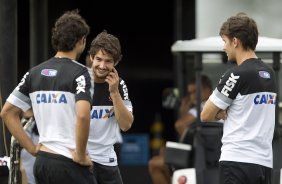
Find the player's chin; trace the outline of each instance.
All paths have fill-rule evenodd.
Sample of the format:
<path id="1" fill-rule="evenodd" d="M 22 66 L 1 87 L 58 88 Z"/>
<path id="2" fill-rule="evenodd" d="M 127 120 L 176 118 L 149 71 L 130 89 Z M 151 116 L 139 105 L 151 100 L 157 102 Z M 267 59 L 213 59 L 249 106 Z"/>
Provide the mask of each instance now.
<path id="1" fill-rule="evenodd" d="M 97 78 L 104 80 L 106 79 L 107 75 L 96 75 Z"/>
<path id="2" fill-rule="evenodd" d="M 104 72 L 100 72 L 96 70 L 95 73 L 96 76 L 100 78 L 105 78 L 109 73 L 110 72 L 102 71 Z"/>

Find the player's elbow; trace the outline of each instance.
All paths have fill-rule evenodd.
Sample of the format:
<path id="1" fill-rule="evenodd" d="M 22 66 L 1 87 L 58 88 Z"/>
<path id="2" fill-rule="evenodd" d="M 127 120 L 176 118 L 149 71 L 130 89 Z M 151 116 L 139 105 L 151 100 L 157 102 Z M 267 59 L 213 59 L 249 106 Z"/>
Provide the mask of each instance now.
<path id="1" fill-rule="evenodd" d="M 4 113 L 3 109 L 0 113 L 0 116 L 3 120 L 5 116 L 5 111 Z"/>
<path id="2" fill-rule="evenodd" d="M 90 122 L 90 114 L 84 113 L 86 114 L 77 114 L 77 120 L 79 120 L 81 122 Z"/>
<path id="3" fill-rule="evenodd" d="M 123 132 L 124 132 L 128 131 L 131 127 L 133 122 L 130 122 L 124 125 L 125 126 L 120 127 Z"/>
<path id="4" fill-rule="evenodd" d="M 124 126 L 120 128 L 122 129 L 121 130 L 124 132 L 128 131 L 131 127 L 132 126 Z"/>
<path id="5" fill-rule="evenodd" d="M 123 132 L 124 132 L 128 131 L 131 127 L 133 123 L 134 119 L 132 115 L 130 118 L 129 118 L 125 121 L 123 122 L 125 123 L 120 123 L 120 127 Z"/>
<path id="6" fill-rule="evenodd" d="M 6 119 L 8 115 L 8 112 L 4 107 L 1 111 L 0 116 L 5 122 L 5 118 Z"/>

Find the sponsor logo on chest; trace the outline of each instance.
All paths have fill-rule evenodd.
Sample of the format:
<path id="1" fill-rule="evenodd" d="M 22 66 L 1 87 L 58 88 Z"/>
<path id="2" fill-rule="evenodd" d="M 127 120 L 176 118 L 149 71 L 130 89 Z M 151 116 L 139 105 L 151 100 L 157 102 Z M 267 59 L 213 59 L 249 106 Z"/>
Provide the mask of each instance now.
<path id="1" fill-rule="evenodd" d="M 114 116 L 114 110 L 112 109 L 92 109 L 91 114 L 91 119 L 103 119 L 110 118 Z"/>
<path id="2" fill-rule="evenodd" d="M 40 93 L 36 95 L 36 102 L 37 104 L 44 103 L 65 103 L 65 104 L 67 103 L 67 99 L 65 95 L 65 94 L 48 93 Z"/>
<path id="3" fill-rule="evenodd" d="M 254 99 L 254 103 L 255 105 L 264 104 L 274 104 L 275 106 L 276 100 L 276 96 L 275 94 L 271 94 L 265 93 L 267 94 L 260 94 L 256 95 Z"/>

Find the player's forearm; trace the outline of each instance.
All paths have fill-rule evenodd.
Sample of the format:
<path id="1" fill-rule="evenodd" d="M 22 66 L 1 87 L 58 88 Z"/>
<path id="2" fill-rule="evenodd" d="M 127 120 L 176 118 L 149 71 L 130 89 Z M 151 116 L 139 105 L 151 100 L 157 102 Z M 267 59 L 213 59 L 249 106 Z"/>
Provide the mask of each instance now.
<path id="1" fill-rule="evenodd" d="M 126 131 L 131 128 L 133 121 L 134 118 L 133 117 L 132 113 L 128 110 L 124 104 L 124 103 L 119 93 L 117 94 L 111 94 L 111 97 L 113 101 L 114 109 L 115 116 L 119 124 L 119 127 L 124 131 Z"/>
<path id="2" fill-rule="evenodd" d="M 22 147 L 26 149 L 30 154 L 35 155 L 36 150 L 35 150 L 36 148 L 34 144 L 30 138 L 27 135 L 24 130 L 22 126 L 18 115 L 9 113 L 7 114 L 3 114 L 2 117 L 3 121 L 4 121 L 6 126 L 15 139 L 18 140 Z"/>
<path id="3" fill-rule="evenodd" d="M 90 104 L 88 101 L 82 100 L 80 100 L 76 102 L 76 118 L 77 116 L 76 124 L 76 128 L 75 132 L 76 132 L 75 138 L 76 146 L 76 150 L 77 156 L 81 157 L 79 158 L 85 157 L 86 151 L 86 147 L 89 133 L 90 123 Z"/>
<path id="4" fill-rule="evenodd" d="M 90 128 L 89 120 L 85 119 L 83 120 L 78 120 L 76 126 L 76 149 L 77 155 L 81 157 L 85 156 L 86 152 L 86 147 L 89 134 L 89 126 Z"/>
<path id="5" fill-rule="evenodd" d="M 205 122 L 209 122 L 216 121 L 219 119 L 216 117 L 218 113 L 221 109 L 220 109 L 216 106 L 209 100 L 205 103 L 205 104 L 201 113 L 201 121 Z"/>

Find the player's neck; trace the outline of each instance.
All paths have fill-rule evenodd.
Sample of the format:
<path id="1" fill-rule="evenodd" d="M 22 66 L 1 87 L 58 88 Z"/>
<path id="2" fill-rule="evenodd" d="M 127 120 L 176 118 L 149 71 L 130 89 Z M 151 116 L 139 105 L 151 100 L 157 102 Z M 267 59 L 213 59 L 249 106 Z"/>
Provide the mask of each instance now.
<path id="1" fill-rule="evenodd" d="M 252 58 L 257 58 L 256 54 L 254 53 L 256 52 L 251 51 L 248 51 L 240 53 L 239 57 L 236 59 L 237 63 L 237 65 L 239 65 L 243 63 L 245 61 Z"/>
<path id="2" fill-rule="evenodd" d="M 66 52 L 58 51 L 54 57 L 59 58 L 67 58 L 72 60 L 76 60 L 77 56 L 77 54 L 73 52 L 69 51 L 71 52 Z"/>

